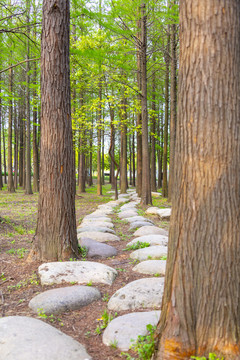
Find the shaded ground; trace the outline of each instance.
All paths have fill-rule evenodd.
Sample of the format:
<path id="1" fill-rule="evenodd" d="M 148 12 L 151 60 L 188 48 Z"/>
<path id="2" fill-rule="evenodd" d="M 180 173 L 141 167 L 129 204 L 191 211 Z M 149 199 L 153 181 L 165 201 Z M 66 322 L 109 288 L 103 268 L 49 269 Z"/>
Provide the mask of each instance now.
<path id="1" fill-rule="evenodd" d="M 39 316 L 33 313 L 28 307 L 29 301 L 38 293 L 53 288 L 49 286 L 41 286 L 37 273 L 39 262 L 26 262 L 27 254 L 31 248 L 36 224 L 38 195 L 25 195 L 22 189 L 11 195 L 4 189 L 0 194 L 0 317 L 16 315 L 29 316 L 39 318 Z M 124 241 L 108 243 L 118 248 L 118 256 L 104 260 L 97 260 L 117 269 L 119 274 L 112 286 L 104 285 L 96 285 L 102 295 L 102 299 L 77 311 L 69 312 L 62 314 L 58 317 L 51 316 L 46 318 L 43 314 L 40 318 L 71 336 L 84 345 L 94 360 L 104 360 L 123 359 L 121 352 L 113 347 L 108 347 L 102 344 L 102 337 L 98 330 L 103 312 L 107 307 L 107 302 L 116 290 L 134 280 L 145 277 L 132 271 L 133 262 L 129 257 L 129 252 L 123 250 L 127 242 L 132 239 L 132 232 L 128 231 L 129 225 L 118 219 L 116 214 L 111 216 L 115 225 L 115 232 Z M 104 188 L 104 196 L 96 197 L 96 187 L 89 188 L 86 193 L 76 195 L 76 217 L 78 226 L 84 216 L 94 211 L 98 205 L 110 201 L 111 194 L 105 194 L 111 188 L 107 184 Z M 164 228 L 168 228 L 168 222 L 162 222 L 155 216 L 149 217 L 158 225 Z M 163 207 L 168 205 L 164 199 L 153 199 L 155 206 Z M 144 209 L 139 207 L 139 212 L 141 216 Z M 116 315 L 122 315 L 127 312 L 120 312 Z"/>

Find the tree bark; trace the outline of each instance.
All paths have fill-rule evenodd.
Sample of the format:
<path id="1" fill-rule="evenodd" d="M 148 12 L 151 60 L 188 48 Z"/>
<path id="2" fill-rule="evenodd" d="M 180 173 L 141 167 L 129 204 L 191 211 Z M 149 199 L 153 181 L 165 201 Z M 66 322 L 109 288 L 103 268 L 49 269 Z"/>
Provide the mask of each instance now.
<path id="1" fill-rule="evenodd" d="M 121 107 L 121 149 L 120 170 L 120 176 L 121 180 L 120 185 L 120 192 L 123 194 L 127 192 L 127 101 L 125 95 L 123 95 L 123 97 Z"/>
<path id="2" fill-rule="evenodd" d="M 5 131 L 4 120 L 2 123 L 3 140 L 3 158 L 4 174 L 4 184 L 7 184 L 7 173 L 6 158 L 6 150 L 5 135 Z"/>
<path id="3" fill-rule="evenodd" d="M 102 88 L 101 79 L 99 82 L 99 102 L 98 119 L 97 138 L 97 195 L 102 195 L 102 186 L 101 167 L 101 135 L 102 115 Z"/>
<path id="4" fill-rule="evenodd" d="M 69 45 L 69 1 L 63 0 L 44 0 L 43 5 L 41 67 L 41 92 L 42 96 L 41 109 L 41 141 L 40 164 L 40 185 L 37 226 L 35 240 L 35 249 L 41 261 L 50 260 L 65 260 L 72 256 L 76 257 L 78 253 L 78 247 L 76 227 L 74 183 L 73 174 L 73 147 L 72 142 L 70 90 Z"/>
<path id="5" fill-rule="evenodd" d="M 2 175 L 2 139 L 1 141 L 2 137 L 1 134 L 2 136 L 2 100 L 1 96 L 0 97 L 0 189 L 1 191 L 3 186 Z M 0 76 L 0 83 L 1 85 L 1 74 Z M 0 85 L 0 95 L 1 95 L 1 87 Z"/>
<path id="6" fill-rule="evenodd" d="M 142 191 L 142 116 L 141 111 L 138 111 L 137 116 L 137 186 L 136 190 L 139 197 L 141 197 Z M 139 92 L 138 97 L 139 105 L 141 105 L 142 97 L 141 98 L 142 80 L 141 58 L 141 49 L 139 45 L 137 47 L 137 80 Z M 139 44 L 141 44 L 141 22 L 139 19 L 137 22 L 137 28 L 138 30 L 137 37 L 139 41 Z"/>
<path id="7" fill-rule="evenodd" d="M 240 104 L 239 100 L 240 84 L 240 2 L 236 0 L 227 1 L 223 0 L 181 0 L 180 5 L 180 57 L 179 80 L 178 116 L 174 173 L 175 177 L 173 197 L 168 256 L 162 311 L 158 327 L 159 337 L 158 351 L 155 360 L 189 359 L 190 355 L 205 356 L 212 352 L 228 360 L 238 360 L 240 352 L 240 309 L 239 305 L 240 291 L 239 275 L 240 271 L 240 186 L 239 182 L 240 164 Z"/>
<path id="8" fill-rule="evenodd" d="M 9 72 L 9 91 L 10 95 L 9 104 L 8 125 L 8 191 L 11 192 L 15 192 L 14 184 L 13 180 L 12 161 L 12 106 L 13 104 L 11 96 L 12 96 L 12 86 L 13 82 L 12 69 L 10 69 Z"/>
<path id="9" fill-rule="evenodd" d="M 155 72 L 153 73 L 152 82 L 152 110 L 153 114 L 151 117 L 151 190 L 155 192 L 157 191 L 156 184 L 156 145 L 155 147 L 156 141 L 155 137 L 156 135 L 156 81 Z M 155 62 L 155 56 L 153 56 L 153 62 Z"/>

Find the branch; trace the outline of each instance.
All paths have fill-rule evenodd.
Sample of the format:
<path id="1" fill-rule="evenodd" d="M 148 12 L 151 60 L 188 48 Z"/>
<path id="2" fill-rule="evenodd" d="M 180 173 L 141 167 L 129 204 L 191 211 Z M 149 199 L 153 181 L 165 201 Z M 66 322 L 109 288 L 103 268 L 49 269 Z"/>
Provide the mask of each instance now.
<path id="1" fill-rule="evenodd" d="M 0 71 L 0 74 L 9 70 L 22 64 L 28 62 L 33 61 L 37 61 L 41 59 L 39 58 L 35 58 L 33 59 L 27 59 L 16 64 L 4 69 Z"/>

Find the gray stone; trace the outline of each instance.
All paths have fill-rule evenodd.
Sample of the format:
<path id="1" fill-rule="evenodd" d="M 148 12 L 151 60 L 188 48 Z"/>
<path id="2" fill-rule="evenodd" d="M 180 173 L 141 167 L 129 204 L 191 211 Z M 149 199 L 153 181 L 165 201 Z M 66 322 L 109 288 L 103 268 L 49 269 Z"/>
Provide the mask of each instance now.
<path id="1" fill-rule="evenodd" d="M 117 271 L 109 266 L 100 263 L 85 261 L 71 261 L 67 262 L 55 262 L 45 263 L 39 266 L 38 270 L 42 285 L 47 285 L 67 283 L 75 282 L 79 284 L 96 283 L 101 283 L 105 284 L 110 285 L 112 284 L 117 275 Z"/>
<path id="2" fill-rule="evenodd" d="M 153 197 L 158 197 L 162 195 L 160 192 L 153 192 L 151 193 Z"/>
<path id="3" fill-rule="evenodd" d="M 149 222 L 145 221 L 136 221 L 130 224 L 130 229 L 135 229 L 146 226 L 152 226 L 154 225 Z"/>
<path id="4" fill-rule="evenodd" d="M 157 211 L 160 209 L 157 207 L 150 207 L 144 212 L 147 214 L 157 215 Z"/>
<path id="5" fill-rule="evenodd" d="M 83 238 L 79 240 L 79 245 L 81 246 L 85 246 L 88 250 L 87 257 L 90 258 L 98 257 L 99 258 L 106 258 L 114 256 L 118 255 L 117 254 L 117 249 L 112 246 L 106 244 L 100 243 L 97 241 L 91 239 L 85 238 Z"/>
<path id="6" fill-rule="evenodd" d="M 149 324 L 156 326 L 160 317 L 160 311 L 150 311 L 148 312 L 137 312 L 124 315 L 116 318 L 111 321 L 105 330 L 103 334 L 103 343 L 108 346 L 112 344 L 116 343 L 118 348 L 123 351 L 127 351 L 133 343 L 137 341 L 138 336 L 143 336 L 147 335 L 147 330 L 146 326 Z"/>
<path id="7" fill-rule="evenodd" d="M 121 206 L 121 212 L 131 209 L 134 209 L 136 207 L 137 203 L 135 202 L 130 202 L 128 203 L 127 203 Z"/>
<path id="8" fill-rule="evenodd" d="M 80 226 L 77 230 L 77 233 L 87 232 L 92 231 L 106 233 L 116 234 L 114 230 L 110 228 L 106 227 L 95 227 L 94 225 L 92 226 L 87 226 L 80 228 Z"/>
<path id="9" fill-rule="evenodd" d="M 134 232 L 133 236 L 141 236 L 153 234 L 156 234 L 168 236 L 168 232 L 164 229 L 162 229 L 156 226 L 145 226 L 140 228 Z"/>
<path id="10" fill-rule="evenodd" d="M 92 220 L 84 220 L 79 227 L 80 228 L 84 227 L 85 226 L 94 226 L 99 227 L 97 226 L 104 227 L 112 228 L 114 227 L 113 223 L 109 222 L 102 222 L 98 220 L 94 220 L 90 219 Z"/>
<path id="11" fill-rule="evenodd" d="M 149 243 L 151 247 L 152 246 L 157 245 L 167 246 L 168 244 L 168 238 L 167 236 L 159 235 L 146 235 L 144 236 L 138 237 L 134 239 L 127 244 L 127 246 L 131 246 L 139 242 L 142 243 Z"/>
<path id="12" fill-rule="evenodd" d="M 32 299 L 29 303 L 29 307 L 35 312 L 38 313 L 41 308 L 42 313 L 43 312 L 48 315 L 53 314 L 58 314 L 64 312 L 73 310 L 77 310 L 101 298 L 99 290 L 93 287 L 85 286 L 77 285 L 79 286 L 64 287 L 62 288 L 52 289 L 39 294 Z"/>
<path id="13" fill-rule="evenodd" d="M 87 353 L 84 347 L 74 339 L 42 321 L 34 318 L 18 316 L 12 316 L 8 317 L 0 318 L 0 360 L 79 360 L 90 360 L 92 359 Z"/>
<path id="14" fill-rule="evenodd" d="M 132 217 L 126 218 L 125 220 L 131 223 L 139 221 L 148 222 L 152 224 L 154 223 L 150 220 L 142 216 L 134 216 Z"/>
<path id="15" fill-rule="evenodd" d="M 171 208 L 167 208 L 165 209 L 158 209 L 157 214 L 162 220 L 170 220 L 171 212 Z"/>
<path id="16" fill-rule="evenodd" d="M 159 246 L 151 246 L 149 247 L 136 250 L 130 254 L 130 258 L 141 261 L 153 259 L 160 259 L 164 256 L 167 256 L 167 247 L 165 246 L 161 246 L 157 245 Z"/>
<path id="17" fill-rule="evenodd" d="M 141 262 L 135 266 L 134 266 L 132 270 L 139 273 L 149 275 L 153 275 L 158 274 L 162 276 L 165 276 L 166 264 L 166 260 L 147 260 L 142 262 Z"/>
<path id="18" fill-rule="evenodd" d="M 112 222 L 112 221 L 109 217 L 102 215 L 98 216 L 98 215 L 95 216 L 91 214 L 86 216 L 83 219 L 83 221 L 87 220 L 88 221 L 95 221 L 108 222 Z"/>
<path id="19" fill-rule="evenodd" d="M 137 216 L 138 215 L 137 210 L 133 209 L 128 209 L 130 210 L 125 210 L 119 213 L 118 212 L 118 217 L 121 219 L 129 218 L 135 216 Z"/>
<path id="20" fill-rule="evenodd" d="M 132 310 L 144 308 L 160 308 L 161 304 L 164 284 L 164 278 L 144 278 L 129 283 L 125 286 L 117 291 L 110 299 L 108 303 L 108 309 L 110 310 L 119 311 Z"/>
<path id="21" fill-rule="evenodd" d="M 100 232 L 94 231 L 85 231 L 87 232 L 78 233 L 77 235 L 78 239 L 85 238 L 89 238 L 93 240 L 95 240 L 99 242 L 118 241 L 120 241 L 120 238 L 117 236 L 113 234 Z"/>

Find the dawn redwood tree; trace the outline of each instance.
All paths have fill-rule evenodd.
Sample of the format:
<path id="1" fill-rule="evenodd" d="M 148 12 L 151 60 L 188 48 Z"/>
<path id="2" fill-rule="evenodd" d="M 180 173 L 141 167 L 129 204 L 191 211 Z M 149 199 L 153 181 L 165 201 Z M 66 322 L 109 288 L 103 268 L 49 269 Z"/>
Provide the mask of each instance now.
<path id="1" fill-rule="evenodd" d="M 240 104 L 239 100 L 240 84 L 240 0 L 181 0 L 180 5 L 180 52 L 178 116 L 174 173 L 173 199 L 167 266 L 162 311 L 157 330 L 159 335 L 158 349 L 155 360 L 189 359 L 191 355 L 206 356 L 211 352 L 230 360 L 238 360 L 240 355 L 240 284 L 239 280 L 240 268 L 240 139 Z"/>
<path id="2" fill-rule="evenodd" d="M 58 260 L 69 259 L 72 255 L 77 256 L 78 248 L 76 227 L 74 183 L 73 174 L 73 154 L 71 120 L 70 91 L 69 48 L 69 0 L 43 0 L 43 7 L 41 58 L 41 142 L 40 165 L 40 183 L 37 226 L 35 240 L 35 250 L 40 260 Z"/>

